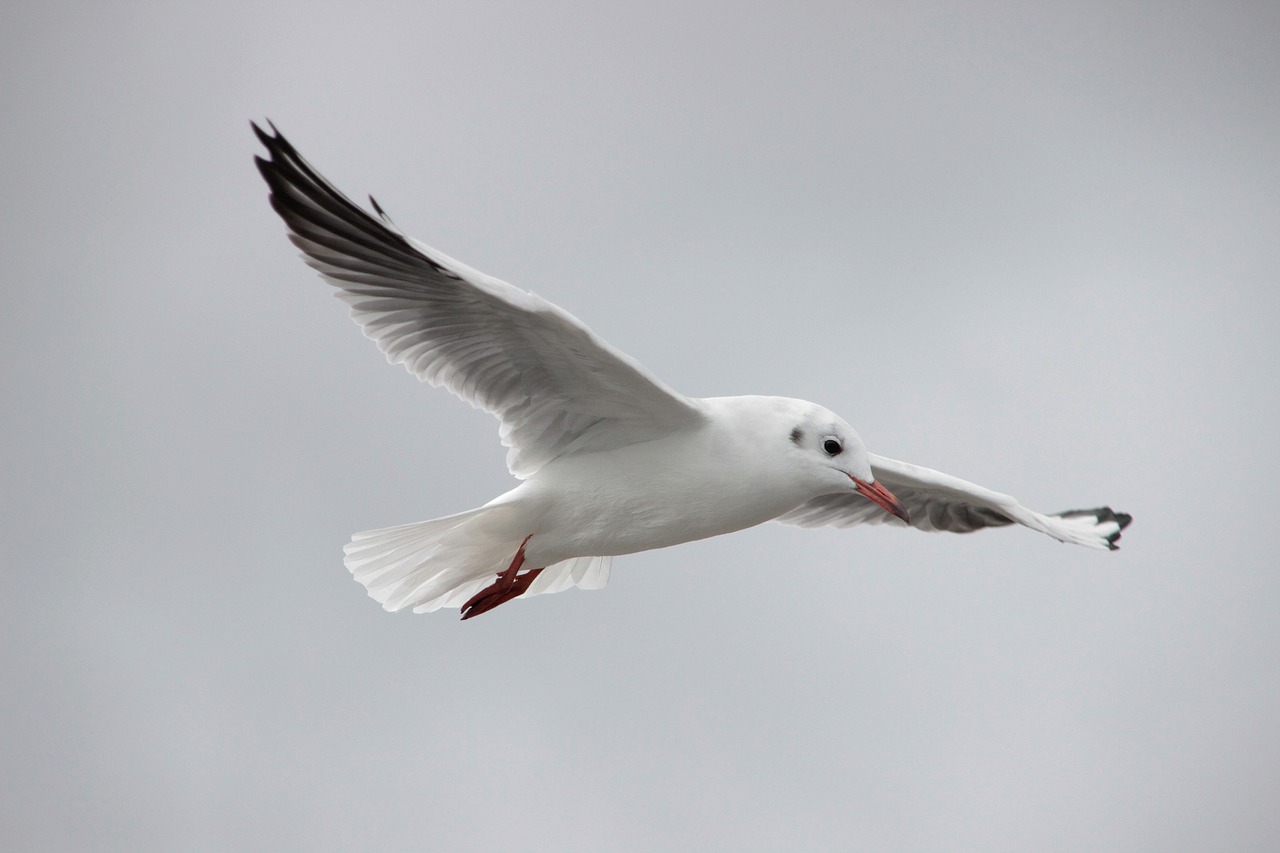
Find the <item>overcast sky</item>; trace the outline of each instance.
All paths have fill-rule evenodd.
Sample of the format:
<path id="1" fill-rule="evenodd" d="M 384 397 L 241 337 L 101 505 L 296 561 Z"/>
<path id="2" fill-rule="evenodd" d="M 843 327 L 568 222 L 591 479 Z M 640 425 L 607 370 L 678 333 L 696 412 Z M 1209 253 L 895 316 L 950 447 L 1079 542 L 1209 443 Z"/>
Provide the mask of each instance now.
<path id="1" fill-rule="evenodd" d="M 0 281 L 6 301 L 0 332 L 0 519 L 5 568 L 0 608 L 0 847 L 11 850 L 476 850 L 1245 851 L 1280 845 L 1280 578 L 1274 496 L 1280 400 L 1280 8 L 1273 3 L 366 3 L 9 3 L 0 37 Z M 350 533 L 470 509 L 510 487 L 493 419 L 389 366 L 287 242 L 250 158 L 259 150 L 247 122 L 267 118 L 354 199 L 372 192 L 403 228 L 469 264 L 558 302 L 677 389 L 695 395 L 770 393 L 813 399 L 845 416 L 875 452 L 964 476 L 1046 511 L 1107 504 L 1136 516 L 1117 554 L 1064 546 L 1022 528 L 953 536 L 885 528 L 804 530 L 776 525 L 615 561 L 611 586 L 516 602 L 475 620 L 383 613 L 341 566 Z"/>

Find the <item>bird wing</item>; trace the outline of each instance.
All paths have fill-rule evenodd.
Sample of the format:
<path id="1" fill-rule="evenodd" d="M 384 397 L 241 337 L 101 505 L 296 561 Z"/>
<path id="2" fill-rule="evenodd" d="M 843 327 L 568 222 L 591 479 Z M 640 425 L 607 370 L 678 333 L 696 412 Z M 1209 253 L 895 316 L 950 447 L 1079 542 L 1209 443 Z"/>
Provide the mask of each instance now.
<path id="1" fill-rule="evenodd" d="M 926 531 L 966 532 L 1018 523 L 1063 541 L 1103 549 L 1117 550 L 1120 533 L 1131 521 L 1131 516 L 1114 512 L 1108 507 L 1085 510 L 1073 510 L 1047 515 L 1028 509 L 1012 497 L 928 468 L 869 454 L 873 476 L 900 500 L 907 510 L 911 526 Z M 818 496 L 778 518 L 780 522 L 808 527 L 829 525 L 844 527 L 865 523 L 907 525 L 855 491 Z"/>
<path id="2" fill-rule="evenodd" d="M 271 134 L 253 125 L 271 159 L 254 158 L 271 190 L 270 200 L 304 257 L 351 307 L 351 315 L 392 363 L 401 363 L 419 379 L 446 388 L 470 404 L 498 416 L 510 472 L 526 478 L 552 459 L 577 452 L 604 451 L 656 438 L 702 423 L 706 418 L 696 402 L 670 389 L 627 355 L 610 346 L 569 313 L 546 300 L 470 268 L 401 233 L 371 197 L 378 219 L 358 207 L 307 163 L 273 125 Z"/>

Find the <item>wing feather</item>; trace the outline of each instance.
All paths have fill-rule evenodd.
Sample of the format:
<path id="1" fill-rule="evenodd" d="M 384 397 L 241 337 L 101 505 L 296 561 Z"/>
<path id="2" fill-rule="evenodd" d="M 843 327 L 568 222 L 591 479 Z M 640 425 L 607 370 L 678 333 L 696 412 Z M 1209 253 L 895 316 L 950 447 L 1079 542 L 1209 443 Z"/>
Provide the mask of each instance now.
<path id="1" fill-rule="evenodd" d="M 560 454 L 610 450 L 696 426 L 706 418 L 698 403 L 668 388 L 627 355 L 610 346 L 560 307 L 462 264 L 400 232 L 377 203 L 370 198 L 378 219 L 356 205 L 309 165 L 272 124 L 270 134 L 254 124 L 254 130 L 271 158 L 254 158 L 271 191 L 271 204 L 289 228 L 289 237 L 309 265 L 336 288 L 365 334 L 375 341 L 391 363 L 400 363 L 421 380 L 446 388 L 469 403 L 499 417 L 501 441 L 510 448 L 507 467 L 518 477 L 527 477 Z"/>
<path id="2" fill-rule="evenodd" d="M 928 468 L 869 454 L 873 475 L 901 501 L 911 519 L 910 527 L 928 531 L 966 532 L 1018 523 L 1063 541 L 1098 548 L 1116 550 L 1121 531 L 1131 522 L 1131 516 L 1113 511 L 1108 507 L 1086 510 L 1073 510 L 1047 515 L 1028 509 L 1012 497 Z M 888 523 L 899 526 L 907 525 L 855 491 L 820 496 L 779 517 L 777 521 L 806 527 Z"/>

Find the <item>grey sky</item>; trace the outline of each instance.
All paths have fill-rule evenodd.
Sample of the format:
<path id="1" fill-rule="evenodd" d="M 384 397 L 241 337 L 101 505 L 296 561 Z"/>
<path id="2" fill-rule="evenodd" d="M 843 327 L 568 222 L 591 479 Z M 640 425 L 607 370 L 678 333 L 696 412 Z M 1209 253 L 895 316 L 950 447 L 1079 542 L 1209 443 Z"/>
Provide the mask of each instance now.
<path id="1" fill-rule="evenodd" d="M 7 849 L 891 850 L 1263 850 L 1280 843 L 1280 594 L 1274 500 L 1280 364 L 1280 14 L 1273 3 L 1165 4 L 432 4 L 11 4 L 0 39 L 0 277 L 7 300 L 0 343 L 0 528 L 7 565 L 0 615 L 1 846 Z M 514 603 L 476 620 L 383 614 L 340 565 L 350 532 L 469 509 L 509 487 L 493 419 L 389 366 L 288 244 L 255 169 L 248 120 L 267 117 L 354 198 L 372 192 L 403 228 L 465 262 L 554 300 L 686 394 L 776 393 L 816 400 L 848 418 L 874 452 L 940 468 L 1050 510 L 1107 503 L 1136 517 L 1116 555 L 1065 547 L 1023 529 L 944 537 L 884 528 L 806 531 L 778 525 L 616 561 L 611 587 Z"/>

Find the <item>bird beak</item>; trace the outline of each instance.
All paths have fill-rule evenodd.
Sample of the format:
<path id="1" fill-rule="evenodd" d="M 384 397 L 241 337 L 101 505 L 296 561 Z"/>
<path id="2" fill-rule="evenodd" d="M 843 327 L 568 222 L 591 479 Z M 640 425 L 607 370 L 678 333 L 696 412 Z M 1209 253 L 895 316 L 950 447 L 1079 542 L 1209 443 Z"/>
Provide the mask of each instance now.
<path id="1" fill-rule="evenodd" d="M 856 491 L 906 523 L 910 524 L 910 518 L 905 508 L 897 498 L 882 485 L 878 483 L 868 483 L 850 475 L 856 486 Z"/>

